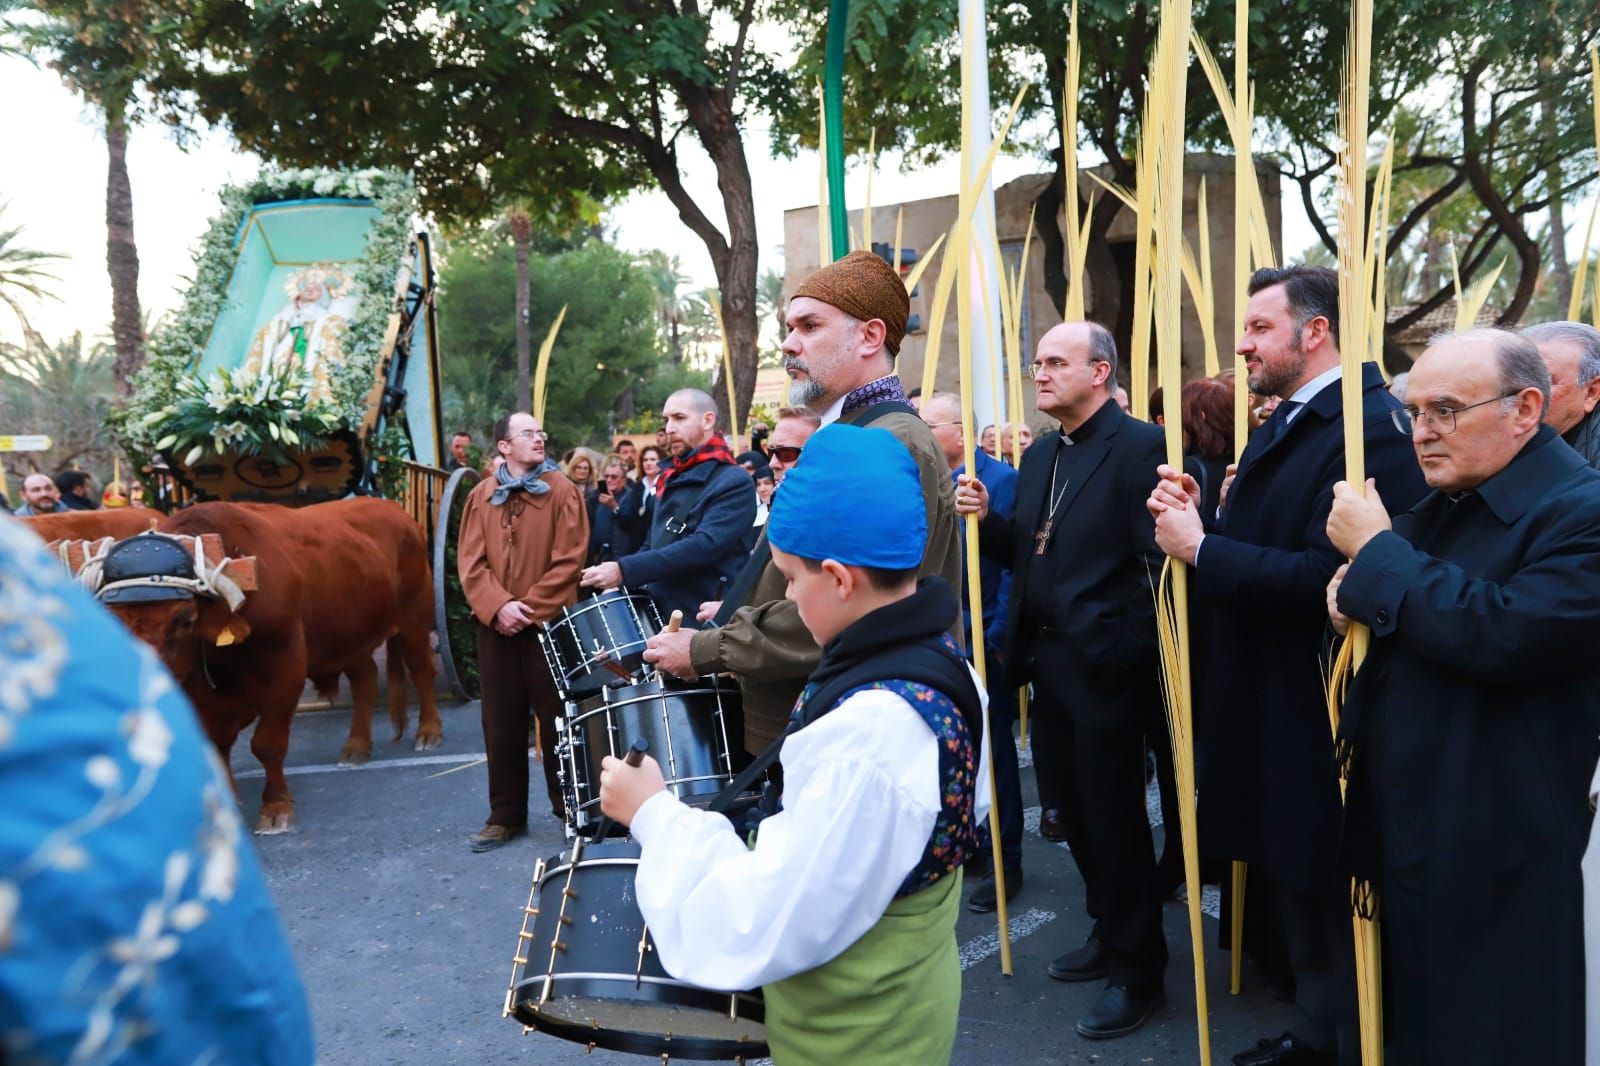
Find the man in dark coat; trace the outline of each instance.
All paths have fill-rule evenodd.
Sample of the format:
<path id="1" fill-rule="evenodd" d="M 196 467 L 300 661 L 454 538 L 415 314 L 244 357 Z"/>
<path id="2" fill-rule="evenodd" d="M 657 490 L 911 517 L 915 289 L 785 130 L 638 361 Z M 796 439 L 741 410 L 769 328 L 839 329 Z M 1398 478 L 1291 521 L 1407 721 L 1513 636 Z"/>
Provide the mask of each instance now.
<path id="1" fill-rule="evenodd" d="M 1327 524 L 1330 538 L 1352 561 L 1329 586 L 1328 599 L 1336 629 L 1353 619 L 1371 627 L 1374 641 L 1345 704 L 1340 736 L 1350 755 L 1345 848 L 1354 875 L 1375 885 L 1387 947 L 1384 980 L 1392 992 L 1396 1066 L 1583 1062 L 1585 1037 L 1582 860 L 1591 820 L 1587 785 L 1600 749 L 1600 663 L 1587 653 L 1600 626 L 1600 478 L 1549 426 L 1541 427 L 1551 382 L 1537 347 L 1509 332 L 1477 329 L 1434 342 L 1412 369 L 1404 418 L 1432 493 L 1391 525 L 1380 490 L 1363 497 L 1341 483 Z"/>
<path id="2" fill-rule="evenodd" d="M 725 585 L 740 571 L 756 539 L 755 517 L 757 501 L 751 476 L 735 463 L 723 437 L 716 430 L 716 403 L 705 391 L 690 388 L 671 393 L 663 408 L 667 435 L 673 456 L 658 480 L 650 534 L 644 549 L 620 561 L 603 562 L 583 570 L 580 585 L 604 590 L 624 585 L 646 589 L 665 613 L 680 609 L 691 626 L 702 602 L 721 599 Z"/>
<path id="3" fill-rule="evenodd" d="M 1049 975 L 1065 982 L 1107 978 L 1106 988 L 1075 1029 L 1091 1040 L 1120 1036 L 1140 1028 L 1160 1002 L 1167 955 L 1155 876 L 1155 855 L 1144 803 L 1144 745 L 1151 704 L 1159 698 L 1155 613 L 1151 583 L 1162 562 L 1146 505 L 1163 451 L 1161 430 L 1125 415 L 1113 400 L 1117 348 L 1109 331 L 1091 322 L 1056 325 L 1041 338 L 1032 368 L 1039 410 L 1059 421 L 1062 430 L 1042 436 L 1025 454 L 1018 474 L 1014 522 L 992 509 L 983 482 L 964 473 L 957 491 L 957 510 L 981 515 L 980 550 L 1013 569 L 1005 656 L 1011 685 L 1033 683 L 1036 696 L 1033 739 L 1036 760 L 1053 777 L 1069 847 L 1085 883 L 1088 913 L 1097 920 L 1088 942 L 1050 963 Z"/>
<path id="4" fill-rule="evenodd" d="M 642 516 L 644 487 L 628 480 L 626 464 L 614 456 L 602 469 L 602 484 L 586 493 L 585 501 L 590 527 L 590 539 L 587 565 L 625 558 L 640 548 L 649 530 Z"/>
<path id="5" fill-rule="evenodd" d="M 1244 330 L 1236 350 L 1246 361 L 1251 392 L 1282 398 L 1272 418 L 1252 436 L 1210 532 L 1202 525 L 1199 484 L 1166 468 L 1152 501 L 1158 543 L 1167 554 L 1192 566 L 1197 624 L 1206 626 L 1208 658 L 1195 664 L 1200 848 L 1213 858 L 1248 861 L 1252 885 L 1264 878 L 1277 904 L 1304 1023 L 1233 1058 L 1241 1066 L 1356 1062 L 1359 1057 L 1348 884 L 1335 867 L 1340 807 L 1323 681 L 1327 631 L 1324 588 L 1344 557 L 1327 538 L 1326 525 L 1334 485 L 1345 472 L 1336 273 L 1323 267 L 1258 270 L 1252 277 Z M 1367 466 L 1388 500 L 1409 507 L 1426 491 L 1415 456 L 1390 419 L 1399 404 L 1386 390 L 1376 365 L 1366 364 L 1361 385 Z"/>

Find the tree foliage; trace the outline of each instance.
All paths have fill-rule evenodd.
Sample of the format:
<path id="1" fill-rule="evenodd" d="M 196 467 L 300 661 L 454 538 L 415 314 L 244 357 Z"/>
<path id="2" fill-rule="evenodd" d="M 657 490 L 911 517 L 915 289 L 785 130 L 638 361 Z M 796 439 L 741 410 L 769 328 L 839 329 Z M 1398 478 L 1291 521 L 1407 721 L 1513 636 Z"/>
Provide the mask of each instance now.
<path id="1" fill-rule="evenodd" d="M 0 433 L 44 433 L 52 437 L 52 449 L 41 456 L 30 453 L 5 455 L 8 474 L 19 476 L 37 471 L 56 472 L 76 465 L 97 471 L 103 481 L 111 468 L 114 449 L 107 424 L 115 391 L 113 350 L 104 343 L 86 344 L 81 332 L 52 345 L 31 330 L 25 345 L 0 347 Z"/>
<path id="2" fill-rule="evenodd" d="M 740 394 L 746 404 L 754 385 L 757 249 L 752 192 L 741 129 L 749 103 L 768 99 L 782 79 L 780 62 L 751 41 L 754 0 L 637 0 L 626 5 L 503 0 L 149 0 L 160 9 L 162 74 L 157 86 L 171 114 L 226 122 L 245 148 L 293 165 L 374 164 L 411 168 L 430 208 L 444 217 L 486 217 L 510 197 L 523 196 L 558 209 L 654 185 L 664 192 L 684 222 L 705 244 L 724 294 Z M 685 136 L 698 141 L 716 168 L 721 210 L 697 202 L 682 182 L 678 147 Z"/>
<path id="3" fill-rule="evenodd" d="M 606 439 L 611 414 L 623 392 L 650 380 L 667 361 L 658 328 L 656 296 L 650 277 L 628 254 L 603 241 L 591 239 L 565 250 L 530 255 L 530 325 L 534 340 L 541 340 L 563 305 L 569 310 L 551 355 L 545 428 L 559 448 Z M 466 428 L 482 441 L 495 419 L 515 406 L 516 378 L 515 306 L 516 268 L 513 246 L 500 227 L 462 238 L 449 249 L 441 269 L 439 307 L 446 423 L 449 429 Z"/>

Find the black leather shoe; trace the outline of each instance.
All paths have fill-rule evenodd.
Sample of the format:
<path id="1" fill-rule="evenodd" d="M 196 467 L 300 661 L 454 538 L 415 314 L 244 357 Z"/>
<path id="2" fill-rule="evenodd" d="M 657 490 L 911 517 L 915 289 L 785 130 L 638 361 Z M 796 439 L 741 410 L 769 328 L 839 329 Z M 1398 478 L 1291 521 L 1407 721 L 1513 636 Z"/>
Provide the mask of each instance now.
<path id="1" fill-rule="evenodd" d="M 1332 1053 L 1311 1048 L 1291 1032 L 1285 1032 L 1279 1038 L 1264 1038 L 1253 1048 L 1234 1055 L 1231 1060 L 1237 1066 L 1334 1066 L 1337 1058 Z"/>
<path id="2" fill-rule="evenodd" d="M 1059 811 L 1055 809 L 1045 808 L 1041 813 L 1039 831 L 1042 838 L 1052 842 L 1064 842 L 1066 838 L 1066 832 Z"/>
<path id="3" fill-rule="evenodd" d="M 1076 1023 L 1076 1033 L 1087 1039 L 1109 1039 L 1132 1033 L 1143 1025 L 1162 1002 L 1160 989 L 1147 992 L 1139 992 L 1124 986 L 1111 985 L 1106 988 L 1084 1017 Z"/>
<path id="4" fill-rule="evenodd" d="M 1054 960 L 1047 968 L 1048 975 L 1058 981 L 1075 982 L 1103 979 L 1108 975 L 1108 958 L 1098 938 L 1090 937 L 1083 946 Z"/>
<path id="5" fill-rule="evenodd" d="M 985 878 L 974 891 L 968 902 L 968 909 L 975 913 L 991 913 L 997 909 L 997 895 L 995 879 L 991 876 Z M 1006 896 L 1008 903 L 1019 893 L 1023 883 L 1023 871 L 1019 868 L 1005 868 Z"/>

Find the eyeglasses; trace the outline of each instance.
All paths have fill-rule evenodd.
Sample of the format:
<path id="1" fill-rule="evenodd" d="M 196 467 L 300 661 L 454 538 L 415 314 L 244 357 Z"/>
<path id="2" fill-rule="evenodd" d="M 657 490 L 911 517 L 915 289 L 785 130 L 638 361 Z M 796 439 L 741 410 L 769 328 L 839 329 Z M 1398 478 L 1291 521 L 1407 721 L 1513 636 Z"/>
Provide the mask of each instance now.
<path id="1" fill-rule="evenodd" d="M 794 446 L 787 446 L 769 445 L 769 455 L 787 464 L 791 464 L 797 461 L 802 451 L 802 447 Z"/>
<path id="2" fill-rule="evenodd" d="M 1457 417 L 1460 413 L 1495 402 L 1516 396 L 1518 392 L 1510 392 L 1458 408 L 1440 404 L 1423 409 L 1408 405 L 1391 411 L 1391 420 L 1399 431 L 1409 436 L 1413 434 L 1416 422 L 1422 421 L 1441 435 L 1453 434 L 1457 428 Z"/>
<path id="3" fill-rule="evenodd" d="M 510 434 L 510 439 L 544 440 L 548 439 L 547 434 L 539 430 L 525 430 Z"/>
<path id="4" fill-rule="evenodd" d="M 951 426 L 962 426 L 962 422 L 958 420 L 954 421 L 932 422 L 925 423 L 931 428 L 935 428 Z"/>
<path id="5" fill-rule="evenodd" d="M 1073 365 L 1067 360 L 1059 357 L 1035 358 L 1029 365 L 1030 376 L 1036 377 L 1042 372 L 1057 373 Z"/>

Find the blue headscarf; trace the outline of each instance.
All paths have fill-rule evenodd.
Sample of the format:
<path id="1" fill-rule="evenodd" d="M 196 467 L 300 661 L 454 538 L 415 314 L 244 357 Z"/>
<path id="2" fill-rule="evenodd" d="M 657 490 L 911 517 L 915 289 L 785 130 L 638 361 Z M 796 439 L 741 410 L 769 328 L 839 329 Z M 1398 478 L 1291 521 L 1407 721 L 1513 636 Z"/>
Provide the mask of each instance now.
<path id="1" fill-rule="evenodd" d="M 811 436 L 797 465 L 788 472 L 774 500 L 766 528 L 769 544 L 787 553 L 811 560 L 833 559 L 846 565 L 898 570 L 915 570 L 921 563 L 928 535 L 926 509 L 918 467 L 907 447 L 885 429 L 834 423 Z"/>

